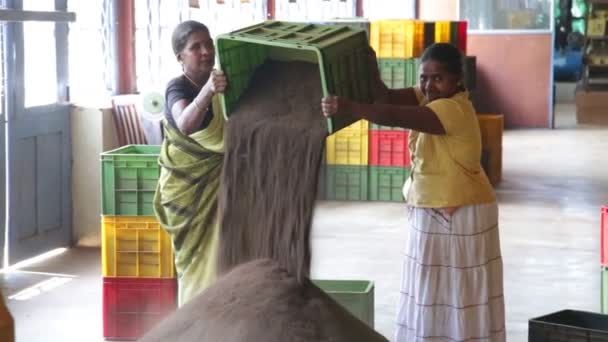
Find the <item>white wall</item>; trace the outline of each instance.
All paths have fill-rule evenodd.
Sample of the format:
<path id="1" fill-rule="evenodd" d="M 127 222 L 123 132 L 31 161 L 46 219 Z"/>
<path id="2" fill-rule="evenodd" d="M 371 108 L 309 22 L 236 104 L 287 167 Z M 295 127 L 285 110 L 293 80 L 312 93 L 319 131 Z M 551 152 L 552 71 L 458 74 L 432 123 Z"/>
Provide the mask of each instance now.
<path id="1" fill-rule="evenodd" d="M 392 19 L 411 19 L 415 18 L 415 0 L 365 0 L 363 3 L 363 17 L 373 20 Z M 429 0 L 422 0 L 427 1 Z"/>
<path id="2" fill-rule="evenodd" d="M 288 0 L 276 0 L 275 6 L 275 17 L 277 20 L 294 21 L 318 21 L 339 18 L 351 18 L 356 16 L 356 0 L 348 0 L 344 1 L 340 0 L 302 0 L 291 2 Z"/>
<path id="3" fill-rule="evenodd" d="M 73 240 L 79 246 L 101 246 L 101 228 L 100 224 L 101 214 L 101 174 L 100 153 L 113 149 L 118 146 L 112 119 L 112 112 L 110 108 L 89 108 L 74 106 L 71 112 L 72 153 L 73 157 L 72 178 L 72 204 Z"/>

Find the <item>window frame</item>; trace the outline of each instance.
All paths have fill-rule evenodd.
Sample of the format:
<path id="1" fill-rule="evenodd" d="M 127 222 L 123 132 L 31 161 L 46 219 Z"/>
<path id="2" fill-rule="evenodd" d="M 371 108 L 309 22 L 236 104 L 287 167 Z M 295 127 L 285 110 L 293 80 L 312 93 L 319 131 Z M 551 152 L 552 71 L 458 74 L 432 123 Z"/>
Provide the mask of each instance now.
<path id="1" fill-rule="evenodd" d="M 519 34 L 525 35 L 536 34 L 553 34 L 555 27 L 555 22 L 553 16 L 555 9 L 555 4 L 556 0 L 550 0 L 550 13 L 549 28 L 539 29 L 471 29 L 470 26 L 467 30 L 468 34 L 472 34 L 477 35 L 481 34 L 492 35 L 503 35 L 510 34 L 508 35 Z M 468 0 L 458 0 L 457 11 L 457 16 L 458 20 L 465 20 L 467 19 L 462 17 L 461 8 L 462 2 Z"/>

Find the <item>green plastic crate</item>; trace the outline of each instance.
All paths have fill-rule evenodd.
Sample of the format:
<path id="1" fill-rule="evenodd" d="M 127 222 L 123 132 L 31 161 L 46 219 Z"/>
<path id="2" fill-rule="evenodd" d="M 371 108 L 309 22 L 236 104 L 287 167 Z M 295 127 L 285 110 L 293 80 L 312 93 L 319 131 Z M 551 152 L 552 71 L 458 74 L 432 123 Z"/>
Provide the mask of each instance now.
<path id="1" fill-rule="evenodd" d="M 320 166 L 318 178 L 317 193 L 316 200 L 325 200 L 326 196 L 325 197 L 326 184 L 325 186 L 326 180 L 326 165 L 322 163 Z"/>
<path id="2" fill-rule="evenodd" d="M 414 86 L 418 83 L 418 71 L 420 64 L 420 59 L 418 58 L 399 59 L 395 58 L 390 58 L 386 59 L 379 59 L 378 61 L 381 78 L 388 87 L 392 89 L 397 89 L 406 88 Z"/>
<path id="3" fill-rule="evenodd" d="M 467 90 L 474 90 L 476 87 L 477 74 L 476 65 L 476 56 L 466 56 L 464 64 L 464 84 Z"/>
<path id="4" fill-rule="evenodd" d="M 325 165 L 326 177 L 325 181 L 326 189 L 325 195 L 327 200 L 341 200 L 346 201 L 359 200 L 363 201 L 368 199 L 368 165 L 359 166 L 361 165 Z"/>
<path id="5" fill-rule="evenodd" d="M 356 280 L 313 280 L 313 283 L 326 293 L 333 299 L 347 309 L 349 312 L 372 328 L 374 327 L 374 283 L 370 281 Z"/>
<path id="6" fill-rule="evenodd" d="M 388 58 L 390 59 L 379 59 L 378 61 L 381 78 L 388 87 L 392 89 L 398 89 L 412 87 L 418 84 L 418 71 L 420 64 L 420 58 L 396 59 Z M 404 128 L 384 126 L 372 123 L 371 129 L 398 130 L 402 130 Z"/>
<path id="7" fill-rule="evenodd" d="M 368 53 L 369 46 L 364 30 L 342 25 L 321 25 L 272 21 L 266 22 L 229 33 L 217 37 L 217 48 L 220 65 L 227 77 L 230 86 L 221 97 L 224 115 L 228 118 L 240 96 L 246 90 L 255 71 L 267 58 L 282 61 L 301 61 L 318 64 L 324 97 L 329 94 L 344 96 L 363 103 L 370 103 L 372 98 L 369 80 Z M 327 126 L 330 134 L 355 122 L 355 117 L 328 118 Z"/>
<path id="8" fill-rule="evenodd" d="M 459 28 L 460 22 L 458 21 L 451 21 L 450 24 L 450 36 L 449 43 L 457 47 L 459 46 L 460 37 L 459 36 Z"/>
<path id="9" fill-rule="evenodd" d="M 329 25 L 342 25 L 349 26 L 355 28 L 364 30 L 369 40 L 370 30 L 370 21 L 365 18 L 353 17 L 355 18 L 336 18 L 328 20 L 320 21 L 312 21 L 306 22 L 310 24 Z"/>
<path id="10" fill-rule="evenodd" d="M 602 267 L 601 270 L 601 312 L 604 314 L 608 314 L 608 268 L 606 267 Z"/>
<path id="11" fill-rule="evenodd" d="M 150 216 L 155 215 L 153 209 L 153 200 L 159 178 L 160 170 L 158 163 L 158 158 L 160 151 L 160 145 L 129 145 L 110 151 L 101 154 L 102 172 L 102 215 Z"/>
<path id="12" fill-rule="evenodd" d="M 393 167 L 371 166 L 369 168 L 369 184 L 370 188 L 369 193 L 369 199 L 372 201 L 385 201 L 402 202 L 404 201 L 402 191 L 404 184 L 410 174 L 410 167 Z"/>
<path id="13" fill-rule="evenodd" d="M 370 129 L 377 130 L 405 130 L 405 128 L 397 127 L 385 126 L 377 124 L 371 123 L 370 121 Z"/>

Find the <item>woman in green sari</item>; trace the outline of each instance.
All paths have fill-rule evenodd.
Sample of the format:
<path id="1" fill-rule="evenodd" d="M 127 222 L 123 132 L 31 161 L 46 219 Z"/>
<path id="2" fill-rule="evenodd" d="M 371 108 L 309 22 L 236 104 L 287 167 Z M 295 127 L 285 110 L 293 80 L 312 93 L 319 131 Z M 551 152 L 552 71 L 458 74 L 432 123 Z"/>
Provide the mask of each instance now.
<path id="1" fill-rule="evenodd" d="M 161 172 L 154 202 L 155 212 L 162 226 L 171 236 L 174 249 L 178 284 L 178 302 L 180 307 L 215 281 L 219 229 L 217 214 L 217 195 L 223 157 L 223 141 L 224 119 L 219 107 L 216 94 L 223 92 L 228 84 L 222 72 L 214 69 L 215 48 L 207 26 L 195 21 L 186 21 L 176 27 L 172 36 L 172 48 L 182 67 L 183 73 L 169 82 L 165 94 L 165 118 L 163 123 L 165 135 L 159 158 Z"/>

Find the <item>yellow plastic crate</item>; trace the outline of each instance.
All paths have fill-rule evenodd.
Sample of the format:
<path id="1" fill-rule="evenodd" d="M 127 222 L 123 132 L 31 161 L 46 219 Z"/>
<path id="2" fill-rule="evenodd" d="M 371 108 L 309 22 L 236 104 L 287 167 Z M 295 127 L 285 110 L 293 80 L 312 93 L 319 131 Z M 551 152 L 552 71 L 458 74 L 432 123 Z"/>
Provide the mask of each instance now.
<path id="1" fill-rule="evenodd" d="M 174 257 L 171 239 L 169 235 L 160 225 L 155 216 L 102 216 L 102 268 L 103 276 L 108 277 L 168 278 L 175 278 Z"/>
<path id="2" fill-rule="evenodd" d="M 438 43 L 450 43 L 451 31 L 451 22 L 449 21 L 439 21 L 435 23 L 435 42 Z"/>
<path id="3" fill-rule="evenodd" d="M 606 32 L 606 22 L 607 22 L 606 18 L 603 17 L 601 18 L 588 19 L 587 31 L 587 35 L 590 36 L 604 36 Z"/>
<path id="4" fill-rule="evenodd" d="M 352 131 L 350 132 L 359 131 L 368 131 L 369 129 L 369 122 L 366 120 L 359 120 L 346 127 L 341 130 L 344 131 Z"/>
<path id="5" fill-rule="evenodd" d="M 326 163 L 329 165 L 368 165 L 368 148 L 369 126 L 369 121 L 361 120 L 329 136 L 326 140 Z"/>
<path id="6" fill-rule="evenodd" d="M 419 57 L 423 51 L 424 37 L 424 24 L 422 21 L 408 20 L 385 20 L 372 22 L 370 28 L 370 44 L 375 51 L 378 58 L 406 58 Z M 448 41 L 449 39 L 449 30 L 448 32 Z"/>

